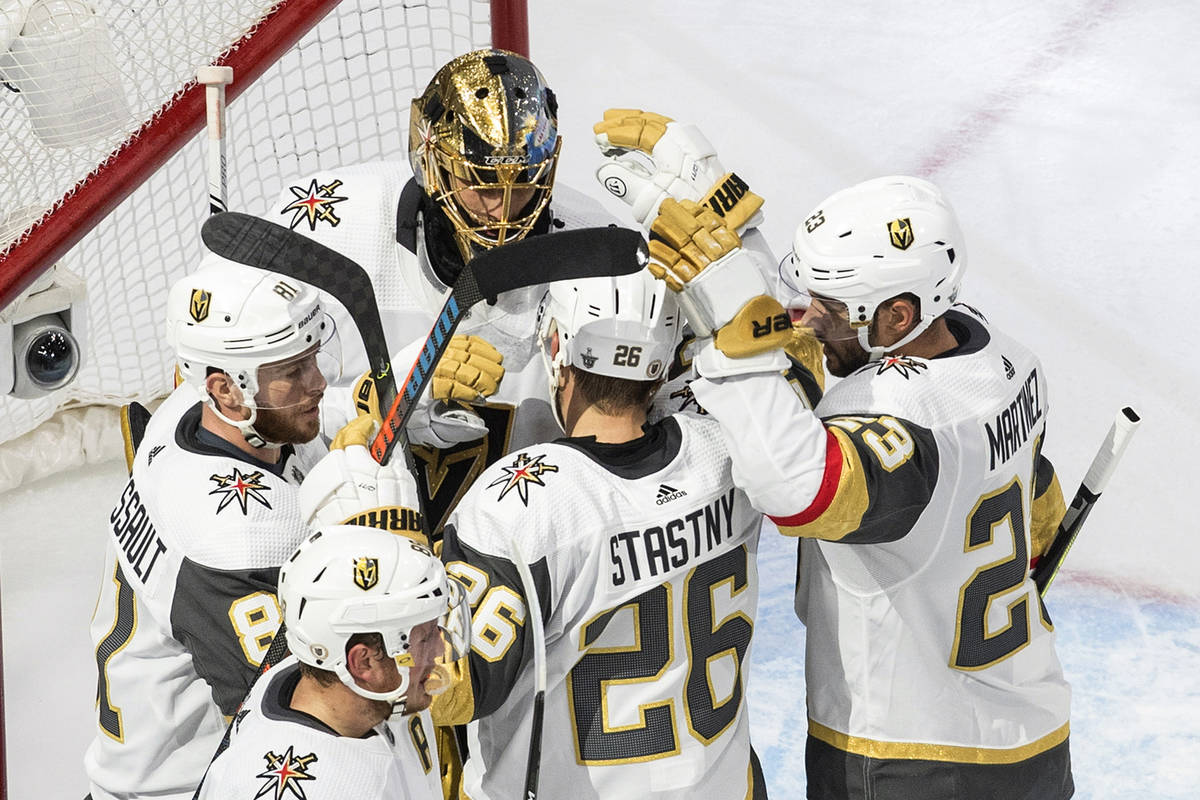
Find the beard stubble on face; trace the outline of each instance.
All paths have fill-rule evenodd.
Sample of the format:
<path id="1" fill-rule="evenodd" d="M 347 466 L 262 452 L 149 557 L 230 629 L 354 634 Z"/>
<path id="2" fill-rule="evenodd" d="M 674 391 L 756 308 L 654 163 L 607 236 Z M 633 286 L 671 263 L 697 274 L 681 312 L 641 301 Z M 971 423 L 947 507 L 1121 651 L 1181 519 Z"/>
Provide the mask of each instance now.
<path id="1" fill-rule="evenodd" d="M 259 409 L 255 424 L 255 428 L 266 441 L 282 444 L 303 444 L 315 439 L 320 430 L 320 415 L 311 413 L 309 403 L 282 409 Z"/>

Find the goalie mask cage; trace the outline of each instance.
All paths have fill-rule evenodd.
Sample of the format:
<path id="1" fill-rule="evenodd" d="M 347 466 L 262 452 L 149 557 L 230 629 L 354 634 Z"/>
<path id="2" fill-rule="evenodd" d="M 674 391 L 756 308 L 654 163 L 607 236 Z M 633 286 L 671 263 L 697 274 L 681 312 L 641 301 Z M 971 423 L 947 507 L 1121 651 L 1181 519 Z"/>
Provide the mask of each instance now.
<path id="1" fill-rule="evenodd" d="M 99 438 L 119 442 L 115 410 L 130 400 L 149 402 L 171 390 L 172 357 L 162 334 L 166 292 L 173 281 L 195 268 L 203 251 L 198 229 L 208 212 L 204 87 L 194 81 L 198 66 L 216 64 L 234 67 L 227 117 L 228 208 L 265 214 L 287 182 L 322 168 L 375 160 L 407 160 L 408 104 L 449 58 L 487 44 L 528 53 L 525 0 L 187 0 L 0 0 L 0 197 L 0 310 L 6 307 L 45 270 L 56 263 L 86 282 L 86 329 L 79 343 L 84 359 L 75 381 L 47 396 L 29 401 L 0 395 L 0 491 L 95 457 Z M 21 463 L 24 454 L 41 464 Z"/>

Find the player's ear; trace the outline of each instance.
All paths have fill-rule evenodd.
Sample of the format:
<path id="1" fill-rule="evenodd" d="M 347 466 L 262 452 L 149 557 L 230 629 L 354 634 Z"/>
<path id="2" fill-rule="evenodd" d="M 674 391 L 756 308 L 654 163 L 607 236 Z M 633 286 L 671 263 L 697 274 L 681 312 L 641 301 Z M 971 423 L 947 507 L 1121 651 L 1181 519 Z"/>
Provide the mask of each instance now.
<path id="1" fill-rule="evenodd" d="M 552 359 L 557 357 L 560 345 L 559 338 L 559 334 L 556 329 L 552 335 L 550 346 L 550 355 Z"/>
<path id="2" fill-rule="evenodd" d="M 873 326 L 878 333 L 879 344 L 888 345 L 901 339 L 911 331 L 919 321 L 919 306 L 910 297 L 902 295 L 891 299 L 880 305 L 877 310 Z"/>
<path id="3" fill-rule="evenodd" d="M 208 394 L 217 405 L 219 410 L 227 416 L 233 416 L 237 413 L 244 410 L 242 393 L 233 380 L 228 374 L 218 371 L 214 371 L 206 376 L 205 387 Z"/>
<path id="4" fill-rule="evenodd" d="M 374 651 L 367 644 L 360 642 L 351 646 L 347 651 L 346 661 L 347 669 L 353 678 L 361 684 L 370 681 Z"/>

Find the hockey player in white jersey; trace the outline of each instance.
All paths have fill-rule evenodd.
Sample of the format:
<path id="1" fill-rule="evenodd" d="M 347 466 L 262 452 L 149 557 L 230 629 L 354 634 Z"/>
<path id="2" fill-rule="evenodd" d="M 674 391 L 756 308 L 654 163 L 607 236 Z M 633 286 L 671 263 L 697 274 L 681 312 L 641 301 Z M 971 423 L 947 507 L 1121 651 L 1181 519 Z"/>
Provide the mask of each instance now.
<path id="1" fill-rule="evenodd" d="M 399 351 L 416 354 L 408 345 L 425 339 L 464 263 L 486 249 L 564 229 L 606 225 L 615 221 L 597 203 L 554 182 L 561 144 L 557 128 L 557 99 L 539 71 L 528 59 L 505 50 L 482 49 L 459 56 L 440 68 L 424 92 L 410 103 L 409 163 L 385 162 L 331 166 L 286 186 L 270 216 L 356 260 L 371 275 L 389 343 Z M 419 405 L 409 426 L 427 518 L 435 532 L 472 477 L 511 446 L 535 441 L 554 427 L 534 342 L 536 311 L 544 286 L 502 294 L 495 305 L 479 305 L 460 323 L 459 333 L 440 365 L 431 390 Z M 356 337 L 346 334 L 346 377 L 365 374 L 367 365 Z M 398 356 L 395 366 L 403 371 L 411 361 Z M 469 409 L 450 400 L 477 400 Z M 329 417 L 326 427 L 337 428 L 342 421 Z"/>
<path id="2" fill-rule="evenodd" d="M 190 799 L 222 735 L 226 720 L 244 696 L 280 620 L 274 589 L 279 566 L 307 533 L 297 503 L 298 485 L 326 449 L 319 439 L 319 404 L 328 381 L 337 377 L 340 362 L 335 328 L 314 288 L 287 277 L 242 266 L 210 255 L 199 270 L 173 285 L 167 300 L 168 338 L 177 354 L 177 367 L 185 382 L 151 416 L 133 461 L 130 478 L 110 517 L 107 561 L 91 629 L 98 672 L 97 732 L 84 758 L 94 800 Z"/>
<path id="3" fill-rule="evenodd" d="M 534 64 L 516 53 L 484 48 L 457 57 L 441 67 L 410 110 L 409 163 L 384 162 L 330 167 L 287 185 L 269 216 L 361 263 L 372 279 L 389 343 L 410 356 L 392 359 L 398 369 L 405 369 L 417 351 L 410 346 L 424 340 L 463 264 L 485 250 L 561 230 L 617 224 L 596 201 L 554 181 L 562 144 L 558 131 L 556 96 Z M 493 304 L 473 307 L 439 364 L 430 391 L 417 408 L 409 425 L 425 513 L 435 534 L 470 482 L 483 468 L 510 450 L 557 435 L 536 347 L 536 313 L 545 285 L 505 293 Z M 605 148 L 624 155 L 605 163 L 610 186 L 629 186 L 626 198 L 643 217 L 655 197 L 667 196 L 654 180 L 678 190 L 695 180 L 694 194 L 730 198 L 743 222 L 753 216 L 762 200 L 722 170 L 709 144 L 690 126 L 647 128 L 643 117 L 666 118 L 631 112 L 609 121 Z M 662 398 L 656 416 L 693 404 L 681 377 Z M 353 334 L 345 334 L 347 378 L 365 373 L 367 364 Z M 656 147 L 658 156 L 642 153 L 647 166 L 634 170 L 631 153 Z M 326 428 L 335 429 L 344 421 L 330 416 Z M 682 363 L 671 371 L 674 378 L 684 371 Z"/>
<path id="4" fill-rule="evenodd" d="M 473 636 L 466 677 L 433 705 L 439 723 L 471 720 L 463 789 L 474 800 L 522 797 L 534 703 L 532 613 L 544 619 L 547 674 L 539 795 L 560 798 L 761 798 L 767 795 L 750 742 L 746 675 L 757 604 L 756 552 L 761 518 L 730 480 L 730 465 L 715 421 L 678 413 L 648 424 L 647 411 L 679 341 L 681 319 L 671 294 L 644 272 L 616 279 L 601 278 L 552 284 L 542 306 L 539 336 L 551 378 L 551 396 L 568 437 L 518 450 L 483 472 L 450 518 L 442 554 L 449 572 L 464 582 L 473 610 Z M 522 556 L 530 568 L 540 606 L 531 609 L 515 564 Z"/>
<path id="5" fill-rule="evenodd" d="M 697 361 L 696 396 L 725 430 L 734 463 L 734 479 L 785 534 L 801 537 L 795 609 L 806 626 L 806 674 L 809 722 L 806 761 L 808 798 L 912 797 L 1063 800 L 1073 793 L 1068 742 L 1069 690 L 1056 655 L 1052 621 L 1030 577 L 1030 562 L 1043 551 L 1064 511 L 1061 490 L 1042 449 L 1048 406 L 1045 372 L 1033 352 L 993 328 L 978 311 L 955 302 L 967 261 L 963 236 L 951 207 L 936 186 L 917 178 L 891 177 L 868 181 L 830 196 L 798 227 L 784 279 L 805 296 L 803 321 L 823 344 L 828 371 L 839 378 L 812 413 L 774 372 L 754 362 L 769 357 L 769 349 L 751 346 L 732 353 L 728 344 L 748 344 L 780 305 L 746 291 L 739 248 L 729 239 L 696 255 L 714 240 L 714 221 L 699 208 L 665 205 L 654 229 L 663 241 L 652 244 L 653 269 L 679 292 L 692 323 L 716 332 Z"/>
<path id="6" fill-rule="evenodd" d="M 445 687 L 446 666 L 465 651 L 469 635 L 469 614 L 460 584 L 448 579 L 441 563 L 425 546 L 405 536 L 365 527 L 334 525 L 315 531 L 280 570 L 279 593 L 292 654 L 257 682 L 235 720 L 229 747 L 214 761 L 203 782 L 200 798 L 296 797 L 311 800 L 440 800 L 442 793 L 434 731 L 428 709 L 432 692 Z M 408 503 L 416 503 L 414 485 Z"/>

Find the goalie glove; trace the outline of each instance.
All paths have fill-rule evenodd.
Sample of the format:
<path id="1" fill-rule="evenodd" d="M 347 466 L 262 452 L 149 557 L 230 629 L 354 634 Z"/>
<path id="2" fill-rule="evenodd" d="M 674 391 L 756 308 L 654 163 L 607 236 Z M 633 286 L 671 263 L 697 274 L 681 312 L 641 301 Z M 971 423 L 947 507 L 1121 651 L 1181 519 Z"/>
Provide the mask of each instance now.
<path id="1" fill-rule="evenodd" d="M 714 212 L 691 201 L 678 202 L 665 199 L 651 230 L 649 270 L 675 293 L 695 334 L 701 339 L 712 338 L 702 345 L 694 361 L 699 374 L 708 378 L 763 371 L 780 371 L 789 365 L 783 349 L 793 335 L 789 314 L 771 294 L 753 256 L 742 248 L 740 240 Z"/>
<path id="2" fill-rule="evenodd" d="M 666 198 L 697 201 L 723 218 L 729 230 L 741 232 L 761 224 L 763 199 L 751 191 L 745 181 L 722 166 L 712 145 L 695 125 L 679 123 L 668 117 L 635 109 L 610 109 L 604 112 L 604 119 L 593 126 L 597 144 L 607 160 L 595 174 L 605 189 L 631 207 L 635 220 L 648 230 L 658 214 L 661 202 Z"/>
<path id="3" fill-rule="evenodd" d="M 339 524 L 353 524 L 374 527 L 405 535 L 425 543 L 422 517 L 419 511 L 419 497 L 415 481 L 398 459 L 382 466 L 370 456 L 368 445 L 377 428 L 370 415 L 361 415 L 340 429 L 330 445 L 330 452 L 316 464 L 301 484 L 298 497 L 302 517 L 310 527 Z"/>

